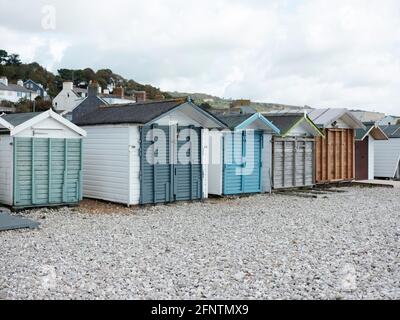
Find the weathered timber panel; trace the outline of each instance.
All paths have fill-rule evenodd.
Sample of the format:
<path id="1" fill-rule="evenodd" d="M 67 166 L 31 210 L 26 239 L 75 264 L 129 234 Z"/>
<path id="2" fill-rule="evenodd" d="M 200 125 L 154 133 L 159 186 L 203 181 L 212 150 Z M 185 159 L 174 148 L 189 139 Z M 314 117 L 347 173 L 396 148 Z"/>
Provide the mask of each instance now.
<path id="1" fill-rule="evenodd" d="M 316 137 L 316 146 L 315 159 L 316 167 L 315 169 L 316 183 L 326 183 L 344 181 L 350 181 L 355 179 L 355 142 L 354 129 L 325 129 L 325 138 L 321 137 Z"/>

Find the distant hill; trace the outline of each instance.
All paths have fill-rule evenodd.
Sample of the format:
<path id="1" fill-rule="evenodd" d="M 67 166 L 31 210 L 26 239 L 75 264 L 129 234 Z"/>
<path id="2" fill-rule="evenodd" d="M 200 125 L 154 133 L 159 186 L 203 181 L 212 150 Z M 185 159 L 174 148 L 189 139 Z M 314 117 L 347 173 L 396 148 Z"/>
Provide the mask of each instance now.
<path id="1" fill-rule="evenodd" d="M 36 82 L 40 83 L 47 89 L 50 96 L 55 97 L 61 91 L 63 82 L 73 80 L 74 84 L 78 86 L 80 84 L 86 85 L 91 81 L 96 81 L 104 90 L 112 82 L 118 86 L 122 86 L 125 90 L 126 94 L 130 94 L 136 91 L 146 91 L 148 99 L 157 99 L 170 98 L 169 94 L 163 92 L 159 89 L 148 84 L 141 84 L 132 79 L 125 79 L 123 76 L 116 74 L 110 69 L 102 69 L 95 71 L 90 68 L 80 69 L 59 69 L 56 75 L 46 69 L 39 64 L 35 62 L 27 64 L 21 62 L 18 54 L 9 54 L 4 50 L 0 50 L 0 76 L 6 76 L 10 81 L 15 83 L 20 79 L 24 80 L 31 79 Z"/>
<path id="2" fill-rule="evenodd" d="M 188 93 L 178 92 L 167 92 L 172 97 L 181 97 L 190 96 L 196 104 L 200 105 L 204 105 L 208 104 L 212 109 L 228 109 L 234 100 L 232 99 L 226 99 L 211 95 L 203 93 Z M 307 106 L 296 106 L 280 104 L 270 103 L 251 102 L 249 106 L 260 112 L 289 111 L 297 111 L 302 110 L 305 108 L 311 108 Z"/>

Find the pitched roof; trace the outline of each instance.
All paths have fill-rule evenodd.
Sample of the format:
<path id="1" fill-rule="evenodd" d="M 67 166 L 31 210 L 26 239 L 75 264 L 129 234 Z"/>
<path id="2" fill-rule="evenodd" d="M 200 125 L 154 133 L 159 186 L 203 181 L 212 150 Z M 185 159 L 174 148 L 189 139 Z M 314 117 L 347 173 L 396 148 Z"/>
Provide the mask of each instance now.
<path id="1" fill-rule="evenodd" d="M 345 118 L 354 129 L 361 128 L 365 129 L 363 123 L 348 110 L 344 108 L 328 108 L 326 109 L 316 109 L 309 111 L 308 115 L 315 124 L 320 127 L 324 128 L 329 126 L 336 121 L 341 118 Z"/>
<path id="2" fill-rule="evenodd" d="M 7 114 L 1 117 L 9 123 L 14 126 L 17 126 L 39 115 L 42 112 L 33 112 L 29 113 L 21 113 L 11 114 Z"/>
<path id="3" fill-rule="evenodd" d="M 105 101 L 98 97 L 89 97 L 80 105 L 74 110 L 73 117 L 73 122 L 78 125 L 93 125 L 116 124 L 132 123 L 139 124 L 146 124 L 181 106 L 190 104 L 194 109 L 219 126 L 224 126 L 221 122 L 211 114 L 193 104 L 182 99 L 165 100 L 154 102 L 147 102 L 127 104 L 117 105 L 108 105 Z M 91 111 L 85 112 L 85 109 Z M 198 112 L 196 116 L 200 116 Z"/>
<path id="4" fill-rule="evenodd" d="M 16 84 L 8 84 L 8 86 L 7 86 L 2 83 L 0 83 L 0 90 L 4 91 L 8 91 L 21 92 L 29 93 L 32 92 L 24 87 L 20 86 Z"/>
<path id="5" fill-rule="evenodd" d="M 245 121 L 253 116 L 253 114 L 235 114 L 233 115 L 225 115 L 217 116 L 225 125 L 231 129 L 234 129 Z"/>
<path id="6" fill-rule="evenodd" d="M 356 129 L 356 140 L 362 141 L 363 140 L 369 135 L 370 135 L 376 140 L 387 140 L 388 138 L 384 131 L 381 127 L 377 126 L 374 122 L 366 122 L 365 124 L 364 122 L 365 128 L 363 129 Z"/>
<path id="7" fill-rule="evenodd" d="M 222 115 L 217 117 L 222 122 L 229 128 L 232 130 L 239 129 L 245 129 L 251 124 L 257 121 L 261 121 L 263 126 L 268 128 L 275 133 L 278 134 L 280 133 L 280 130 L 260 113 L 253 114 L 240 114 Z"/>
<path id="8" fill-rule="evenodd" d="M 0 124 L 3 128 L 2 127 L 1 131 L 9 131 L 11 136 L 14 136 L 19 133 L 35 124 L 40 122 L 48 118 L 52 118 L 57 121 L 61 123 L 70 129 L 82 136 L 86 136 L 86 131 L 80 128 L 71 122 L 61 116 L 52 110 L 50 108 L 49 110 L 42 112 L 12 114 L 8 115 L 4 115 L 0 116 Z"/>
<path id="9" fill-rule="evenodd" d="M 388 137 L 389 138 L 400 138 L 400 125 L 390 125 L 386 126 L 382 126 L 380 127 L 385 133 Z"/>
<path id="10" fill-rule="evenodd" d="M 74 122 L 78 125 L 88 125 L 111 124 L 132 123 L 145 124 L 167 112 L 182 104 L 182 100 L 172 100 L 156 102 L 151 102 L 136 104 L 112 105 L 114 106 L 106 105 L 100 105 L 100 100 L 93 100 L 94 103 L 98 103 L 98 108 L 91 112 L 74 118 Z"/>
<path id="11" fill-rule="evenodd" d="M 268 120 L 269 120 L 276 126 L 281 130 L 281 134 L 284 135 L 297 123 L 302 119 L 304 119 L 304 114 L 281 115 L 271 114 L 273 115 L 267 114 L 266 116 Z"/>

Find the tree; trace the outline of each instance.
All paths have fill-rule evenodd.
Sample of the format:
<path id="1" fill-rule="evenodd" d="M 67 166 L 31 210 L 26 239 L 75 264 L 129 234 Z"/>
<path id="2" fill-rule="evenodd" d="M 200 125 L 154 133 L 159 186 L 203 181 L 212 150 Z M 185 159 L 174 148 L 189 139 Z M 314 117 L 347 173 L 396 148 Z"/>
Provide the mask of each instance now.
<path id="1" fill-rule="evenodd" d="M 8 58 L 8 54 L 7 51 L 0 49 L 0 65 L 2 65 L 6 64 Z"/>
<path id="2" fill-rule="evenodd" d="M 8 56 L 6 64 L 12 66 L 20 66 L 22 63 L 20 59 L 18 54 L 12 54 Z"/>

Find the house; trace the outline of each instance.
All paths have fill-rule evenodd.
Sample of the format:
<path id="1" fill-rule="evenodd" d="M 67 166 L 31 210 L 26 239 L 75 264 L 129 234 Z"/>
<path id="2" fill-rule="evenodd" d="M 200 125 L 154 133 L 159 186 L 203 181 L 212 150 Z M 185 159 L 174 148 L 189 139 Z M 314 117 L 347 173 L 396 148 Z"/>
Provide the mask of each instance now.
<path id="1" fill-rule="evenodd" d="M 7 78 L 8 77 L 1 77 L 0 80 L 0 101 L 9 101 L 15 103 L 19 102 L 22 99 L 34 100 L 37 96 L 37 93 L 29 90 L 24 87 L 23 82 L 22 80 L 18 80 L 17 84 L 10 84 Z"/>
<path id="2" fill-rule="evenodd" d="M 305 112 L 301 113 L 294 113 L 264 114 L 270 122 L 280 129 L 280 135 L 274 135 L 272 142 L 272 170 L 273 188 L 278 189 L 304 187 L 315 185 L 315 137 L 324 137 L 323 133 L 312 121 Z"/>
<path id="3" fill-rule="evenodd" d="M 87 96 L 88 92 L 87 88 L 77 87 L 73 87 L 73 91 L 77 96 L 81 98 L 85 98 Z"/>
<path id="4" fill-rule="evenodd" d="M 89 136 L 85 139 L 84 170 L 84 197 L 100 199 L 129 205 L 163 203 L 185 200 L 203 199 L 208 197 L 208 129 L 221 128 L 225 125 L 213 116 L 189 101 L 179 100 L 167 100 L 154 102 L 136 103 L 128 105 L 110 105 L 102 103 L 102 98 L 95 96 L 96 89 L 91 89 L 88 97 L 73 113 L 73 122 L 86 130 Z"/>
<path id="5" fill-rule="evenodd" d="M 63 83 L 63 88 L 59 94 L 53 99 L 53 108 L 58 112 L 72 112 L 75 108 L 83 99 L 83 93 L 77 93 L 74 88 L 73 83 L 73 82 L 68 81 Z"/>
<path id="6" fill-rule="evenodd" d="M 355 174 L 357 180 L 373 180 L 375 177 L 375 145 L 377 141 L 387 141 L 388 139 L 385 133 L 376 123 L 372 122 L 364 123 L 366 129 L 357 129 L 356 132 L 355 159 Z"/>
<path id="7" fill-rule="evenodd" d="M 0 203 L 16 208 L 73 204 L 78 203 L 82 198 L 82 139 L 86 134 L 86 132 L 51 110 L 41 113 L 24 113 L 5 115 L 0 116 Z"/>
<path id="8" fill-rule="evenodd" d="M 388 138 L 388 140 L 375 141 L 375 177 L 378 178 L 394 179 L 399 180 L 400 178 L 400 125 L 389 125 L 387 126 L 382 126 L 381 128 L 384 132 Z"/>
<path id="9" fill-rule="evenodd" d="M 365 129 L 363 123 L 354 116 L 351 112 L 346 109 L 315 109 L 307 113 L 311 119 L 324 133 L 324 137 L 316 137 L 316 155 L 315 159 L 316 163 L 315 168 L 316 184 L 351 181 L 355 179 L 355 129 Z"/>
<path id="10" fill-rule="evenodd" d="M 212 130 L 209 135 L 210 142 L 209 163 L 209 177 L 208 186 L 209 194 L 218 195 L 234 195 L 255 193 L 270 192 L 272 187 L 271 182 L 271 142 L 272 134 L 278 134 L 281 132 L 272 123 L 259 113 L 254 114 L 240 115 L 241 114 L 220 116 L 218 117 L 229 129 L 220 131 Z"/>
<path id="11" fill-rule="evenodd" d="M 35 92 L 37 96 L 39 96 L 43 98 L 47 97 L 47 93 L 42 84 L 39 84 L 30 79 L 23 83 L 23 86 L 30 91 Z"/>

